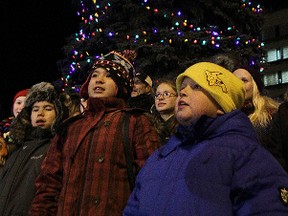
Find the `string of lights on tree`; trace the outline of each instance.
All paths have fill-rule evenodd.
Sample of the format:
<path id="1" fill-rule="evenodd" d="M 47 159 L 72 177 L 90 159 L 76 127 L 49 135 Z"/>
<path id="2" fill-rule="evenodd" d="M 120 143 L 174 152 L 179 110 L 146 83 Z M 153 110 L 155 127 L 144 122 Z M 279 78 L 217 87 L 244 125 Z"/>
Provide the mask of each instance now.
<path id="1" fill-rule="evenodd" d="M 219 26 L 195 21 L 195 17 L 189 18 L 187 10 L 176 8 L 169 8 L 169 3 L 174 1 L 166 1 L 166 5 L 161 8 L 163 1 L 147 0 L 139 1 L 138 8 L 126 8 L 126 10 L 135 10 L 134 14 L 130 15 L 120 11 L 118 15 L 117 9 L 122 1 L 104 0 L 79 0 L 79 9 L 76 14 L 80 19 L 80 27 L 79 31 L 73 35 L 67 46 L 64 47 L 67 58 L 62 63 L 62 72 L 63 76 L 61 79 L 64 84 L 64 88 L 73 88 L 78 91 L 80 86 L 87 75 L 87 70 L 93 61 L 113 49 L 123 49 L 127 47 L 137 48 L 143 46 L 148 46 L 154 49 L 164 50 L 168 47 L 172 47 L 176 52 L 178 47 L 194 52 L 201 49 L 208 50 L 219 50 L 229 46 L 231 49 L 248 50 L 246 54 L 250 56 L 250 64 L 259 64 L 263 55 L 263 51 L 264 43 L 257 39 L 257 34 L 245 34 L 239 30 L 237 25 L 225 26 Z M 239 1 L 235 0 L 225 1 L 221 3 L 230 4 L 227 8 L 234 4 L 241 11 L 253 14 L 260 19 L 263 9 L 260 4 L 254 5 L 251 1 L 243 0 Z M 183 50 L 176 55 L 183 59 Z M 141 19 L 136 17 L 141 14 L 144 14 Z M 117 17 L 120 24 L 116 25 Z M 148 18 L 145 22 L 145 16 Z M 128 27 L 124 26 L 129 23 Z M 114 14 L 116 18 L 113 18 Z"/>

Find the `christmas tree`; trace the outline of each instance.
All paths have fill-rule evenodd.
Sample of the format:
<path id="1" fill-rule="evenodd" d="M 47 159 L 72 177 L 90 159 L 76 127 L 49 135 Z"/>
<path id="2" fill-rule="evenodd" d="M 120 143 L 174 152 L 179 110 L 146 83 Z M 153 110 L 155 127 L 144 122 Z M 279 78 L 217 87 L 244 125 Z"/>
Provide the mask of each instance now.
<path id="1" fill-rule="evenodd" d="M 87 77 L 88 69 L 93 61 L 112 50 L 135 49 L 138 55 L 134 63 L 136 70 L 146 71 L 153 79 L 169 74 L 177 75 L 190 65 L 200 60 L 220 52 L 232 51 L 241 55 L 242 59 L 250 64 L 259 65 L 264 53 L 263 48 L 264 44 L 259 39 L 262 22 L 262 9 L 260 5 L 246 0 L 221 0 L 217 1 L 207 0 L 131 0 L 74 0 L 75 5 L 78 9 L 77 13 L 80 23 L 79 31 L 70 37 L 64 51 L 67 57 L 58 62 L 63 75 L 62 80 L 65 88 L 78 88 Z"/>

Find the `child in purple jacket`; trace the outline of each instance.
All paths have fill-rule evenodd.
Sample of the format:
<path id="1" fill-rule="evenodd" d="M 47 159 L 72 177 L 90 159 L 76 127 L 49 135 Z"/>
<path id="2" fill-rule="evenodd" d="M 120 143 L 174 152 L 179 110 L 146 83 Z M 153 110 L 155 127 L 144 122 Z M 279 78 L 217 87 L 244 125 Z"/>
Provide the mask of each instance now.
<path id="1" fill-rule="evenodd" d="M 168 143 L 155 152 L 148 160 L 138 175 L 136 181 L 136 185 L 124 211 L 124 215 L 174 216 L 197 215 L 202 216 L 263 215 L 288 215 L 288 176 L 274 157 L 259 144 L 254 129 L 247 116 L 238 110 L 243 105 L 245 91 L 243 82 L 229 71 L 218 65 L 206 62 L 201 62 L 191 66 L 183 73 L 179 75 L 176 81 L 178 96 L 175 109 L 175 115 L 180 125 L 177 129 L 177 133 L 171 137 Z"/>

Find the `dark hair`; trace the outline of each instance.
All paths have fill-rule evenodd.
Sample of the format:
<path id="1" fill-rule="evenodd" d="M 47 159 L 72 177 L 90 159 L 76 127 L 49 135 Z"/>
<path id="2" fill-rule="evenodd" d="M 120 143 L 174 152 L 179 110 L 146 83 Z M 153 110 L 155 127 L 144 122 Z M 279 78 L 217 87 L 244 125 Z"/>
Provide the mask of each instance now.
<path id="1" fill-rule="evenodd" d="M 206 61 L 219 65 L 232 72 L 238 68 L 241 64 L 241 59 L 239 55 L 233 53 L 227 52 L 229 53 L 220 53 L 215 55 L 211 57 L 206 59 Z"/>
<path id="2" fill-rule="evenodd" d="M 81 108 L 81 101 L 79 93 L 75 92 L 62 92 L 61 94 L 60 92 L 59 98 L 63 106 L 65 114 L 69 117 L 68 118 L 81 113 L 80 106 Z"/>

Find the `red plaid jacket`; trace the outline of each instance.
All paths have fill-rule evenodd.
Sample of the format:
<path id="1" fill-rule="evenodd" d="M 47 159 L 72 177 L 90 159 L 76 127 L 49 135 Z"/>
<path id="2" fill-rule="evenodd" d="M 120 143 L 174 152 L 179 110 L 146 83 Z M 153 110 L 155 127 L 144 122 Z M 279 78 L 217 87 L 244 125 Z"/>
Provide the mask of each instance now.
<path id="1" fill-rule="evenodd" d="M 71 216 L 75 215 L 121 215 L 130 194 L 129 184 L 123 147 L 122 129 L 123 125 L 122 118 L 126 111 L 124 100 L 111 98 L 103 101 L 98 99 L 89 99 L 89 108 L 82 117 L 67 127 L 67 132 L 65 136 L 58 134 L 53 140 L 46 157 L 42 165 L 42 171 L 36 182 L 37 192 L 32 204 L 30 215 L 67 215 Z M 129 127 L 129 138 L 133 152 L 131 153 L 136 169 L 142 167 L 151 153 L 159 147 L 159 141 L 154 128 L 147 117 L 143 113 L 135 112 L 131 112 Z"/>

